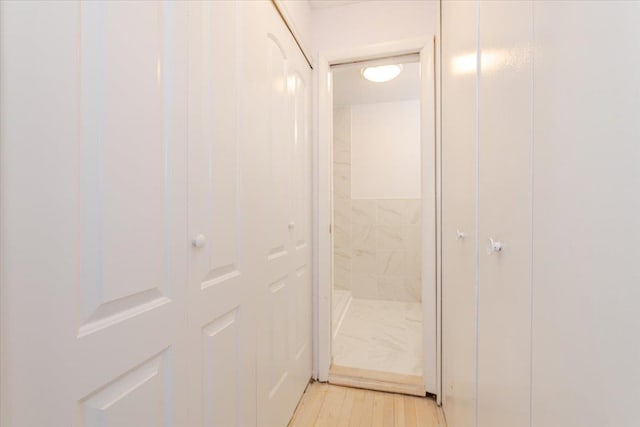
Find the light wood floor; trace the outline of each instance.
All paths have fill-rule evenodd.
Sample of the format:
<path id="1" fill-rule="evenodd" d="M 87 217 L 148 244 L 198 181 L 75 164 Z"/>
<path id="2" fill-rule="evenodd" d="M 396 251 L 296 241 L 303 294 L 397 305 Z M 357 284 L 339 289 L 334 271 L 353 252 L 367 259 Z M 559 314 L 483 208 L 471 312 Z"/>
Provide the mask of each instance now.
<path id="1" fill-rule="evenodd" d="M 359 389 L 314 382 L 309 385 L 298 406 L 289 425 L 291 427 L 353 427 L 385 426 L 398 427 L 446 427 L 443 415 L 433 399 Z"/>

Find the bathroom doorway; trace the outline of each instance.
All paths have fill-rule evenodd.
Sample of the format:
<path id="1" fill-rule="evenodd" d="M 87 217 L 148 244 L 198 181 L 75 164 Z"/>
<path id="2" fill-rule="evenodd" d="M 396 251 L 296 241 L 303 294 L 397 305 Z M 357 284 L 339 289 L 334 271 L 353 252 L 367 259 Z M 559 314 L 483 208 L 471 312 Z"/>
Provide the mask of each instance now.
<path id="1" fill-rule="evenodd" d="M 314 379 L 365 388 L 434 396 L 439 404 L 441 395 L 441 325 L 440 230 L 440 147 L 438 143 L 439 115 L 437 100 L 439 84 L 435 37 L 402 40 L 373 45 L 365 45 L 345 50 L 320 52 L 316 66 L 316 91 L 317 107 L 314 164 L 315 171 L 314 192 L 316 199 L 315 233 L 316 273 L 314 340 Z M 339 334 L 347 316 L 339 300 L 358 299 L 357 290 L 338 285 L 337 290 L 350 290 L 352 294 L 334 294 L 334 201 L 333 171 L 334 101 L 335 92 L 340 90 L 334 75 L 352 65 L 361 78 L 364 66 L 401 65 L 406 64 L 419 64 L 419 119 L 420 123 L 419 162 L 420 267 L 420 290 L 422 365 L 422 375 L 402 374 L 334 364 L 334 332 Z M 356 187 L 355 196 L 359 195 L 358 183 L 362 184 L 360 172 L 368 170 L 366 165 L 356 164 L 353 177 Z M 356 154 L 367 145 L 353 145 L 350 141 L 349 154 L 354 147 Z M 333 311 L 338 312 L 335 322 L 338 329 L 333 331 Z M 397 173 L 404 173 L 404 165 L 396 166 Z M 349 170 L 349 189 L 353 171 Z M 379 173 L 375 179 L 384 182 Z M 371 183 L 364 183 L 364 187 L 372 187 Z M 360 197 L 366 201 L 376 200 Z M 332 308 L 336 299 L 336 310 Z M 378 87 L 387 84 L 379 82 Z M 376 275 L 376 269 L 369 272 Z"/>
<path id="2" fill-rule="evenodd" d="M 331 353 L 328 380 L 332 383 L 425 396 L 427 392 L 435 393 L 427 385 L 436 383 L 435 374 L 435 343 L 426 342 L 436 335 L 435 296 L 423 303 L 423 294 L 435 289 L 434 258 L 425 263 L 425 257 L 435 257 L 435 236 L 429 240 L 435 225 L 434 214 L 427 210 L 435 205 L 435 200 L 423 200 L 424 194 L 433 195 L 428 186 L 434 186 L 435 163 L 425 151 L 432 143 L 423 133 L 425 110 L 420 53 L 336 64 L 331 67 L 332 105 L 330 212 L 331 294 L 330 343 Z M 424 241 L 430 246 L 423 250 Z"/>

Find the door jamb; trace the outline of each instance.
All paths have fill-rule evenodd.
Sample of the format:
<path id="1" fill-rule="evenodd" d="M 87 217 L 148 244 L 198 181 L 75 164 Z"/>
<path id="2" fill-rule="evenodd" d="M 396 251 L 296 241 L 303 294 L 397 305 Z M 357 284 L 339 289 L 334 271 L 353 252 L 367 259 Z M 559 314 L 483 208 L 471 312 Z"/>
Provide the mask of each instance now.
<path id="1" fill-rule="evenodd" d="M 398 55 L 419 54 L 421 66 L 421 97 L 422 194 L 422 225 L 431 224 L 434 227 L 422 227 L 423 252 L 422 257 L 423 276 L 422 283 L 423 307 L 423 320 L 432 319 L 434 327 L 423 331 L 425 355 L 431 354 L 433 358 L 425 357 L 424 368 L 425 389 L 435 395 L 440 404 L 442 392 L 441 365 L 441 303 L 442 287 L 440 271 L 440 208 L 441 204 L 440 181 L 440 140 L 437 136 L 437 89 L 439 76 L 437 72 L 437 46 L 435 36 L 389 42 L 330 52 L 321 52 L 318 57 L 314 83 L 316 99 L 314 146 L 314 193 L 315 233 L 314 256 L 315 266 L 314 283 L 314 378 L 323 382 L 327 382 L 331 363 L 331 294 L 332 289 L 331 218 L 332 190 L 331 186 L 333 117 L 332 98 L 331 65 L 342 63 L 370 60 Z M 433 174 L 425 174 L 424 170 L 433 170 Z"/>

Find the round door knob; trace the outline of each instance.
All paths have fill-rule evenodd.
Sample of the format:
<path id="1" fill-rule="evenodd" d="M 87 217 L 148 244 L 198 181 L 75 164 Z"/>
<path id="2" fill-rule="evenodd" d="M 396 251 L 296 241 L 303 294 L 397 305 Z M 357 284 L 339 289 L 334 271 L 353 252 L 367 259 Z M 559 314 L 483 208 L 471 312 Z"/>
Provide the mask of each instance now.
<path id="1" fill-rule="evenodd" d="M 463 232 L 459 230 L 457 230 L 457 239 L 461 240 L 465 238 L 466 236 L 467 235 Z"/>
<path id="2" fill-rule="evenodd" d="M 198 235 L 194 237 L 192 241 L 192 245 L 196 248 L 201 248 L 205 246 L 206 242 L 206 238 L 204 235 L 200 234 L 198 234 Z"/>
<path id="3" fill-rule="evenodd" d="M 288 224 L 288 228 L 291 230 L 293 230 L 295 227 L 295 222 L 291 222 Z"/>

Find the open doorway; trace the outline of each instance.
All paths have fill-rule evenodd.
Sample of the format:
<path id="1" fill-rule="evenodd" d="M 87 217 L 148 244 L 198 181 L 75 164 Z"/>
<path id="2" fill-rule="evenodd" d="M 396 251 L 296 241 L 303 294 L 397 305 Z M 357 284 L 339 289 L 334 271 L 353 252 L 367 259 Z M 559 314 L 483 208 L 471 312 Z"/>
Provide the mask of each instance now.
<path id="1" fill-rule="evenodd" d="M 351 386 L 420 395 L 431 394 L 440 399 L 440 317 L 438 257 L 439 247 L 438 187 L 439 183 L 439 148 L 436 141 L 436 85 L 434 39 L 411 39 L 320 54 L 318 64 L 318 135 L 316 145 L 318 211 L 317 216 L 317 313 L 316 356 L 314 363 L 318 380 Z M 346 332 L 349 328 L 349 308 L 357 309 L 360 304 L 353 304 L 358 298 L 405 304 L 404 317 L 407 303 L 416 303 L 419 320 L 413 324 L 418 336 L 408 337 L 406 328 L 402 340 L 409 346 L 418 346 L 418 358 L 422 358 L 421 368 L 408 360 L 410 352 L 401 349 L 397 354 L 395 367 L 382 369 L 372 364 L 353 363 L 356 351 L 345 358 L 339 348 L 345 340 L 340 340 L 340 330 Z M 412 154 L 405 152 L 376 169 L 370 162 L 373 153 L 384 160 L 390 158 L 366 142 L 378 137 L 385 130 L 375 130 L 376 126 L 361 120 L 357 105 L 403 102 L 419 104 L 419 141 Z M 363 70 L 366 66 L 402 65 L 399 77 L 406 69 L 405 79 L 411 75 L 412 66 L 418 75 L 418 90 L 409 95 L 411 85 L 407 84 L 403 95 L 401 90 L 385 99 L 374 94 L 368 100 L 363 93 L 360 104 L 347 102 L 342 95 L 341 87 L 385 86 L 390 89 L 401 84 L 402 80 L 393 79 L 388 83 L 372 83 L 364 80 Z M 342 190 L 343 207 L 335 206 L 345 212 L 347 195 L 351 214 L 354 204 L 369 210 L 369 224 L 358 223 L 356 233 L 374 232 L 375 241 L 352 240 L 351 231 L 341 237 L 334 221 L 334 154 L 341 166 L 336 174 L 348 172 L 348 195 Z M 378 294 L 375 298 L 360 298 L 363 283 L 352 281 L 351 261 L 356 247 L 355 271 L 364 273 L 368 265 L 358 265 L 368 246 L 369 260 L 387 257 L 389 270 L 370 262 L 367 276 Z M 340 269 L 340 260 L 334 259 L 334 237 L 350 250 L 348 282 L 337 280 L 334 294 L 334 269 Z M 419 220 L 409 220 L 409 213 L 391 222 L 389 218 L 378 220 L 378 204 L 382 211 L 385 207 L 397 212 L 416 204 Z M 339 133 L 348 117 L 348 147 L 336 148 L 343 153 L 334 153 L 334 125 Z M 378 233 L 391 232 L 397 226 L 406 240 L 377 244 Z M 396 107 L 390 114 L 380 105 L 375 125 L 394 115 L 404 119 Z M 408 185 L 398 183 L 397 176 L 419 176 L 419 180 Z M 395 283 L 402 287 L 405 297 L 401 301 L 391 284 Z M 351 71 L 353 79 L 343 85 L 339 75 Z M 407 251 L 414 264 L 413 273 L 407 271 Z M 417 277 L 413 288 L 406 286 L 410 276 Z M 382 288 L 394 295 L 386 298 Z M 391 145 L 397 140 L 391 131 Z M 392 236 L 386 235 L 380 238 L 394 240 Z M 365 341 L 377 340 L 370 335 Z M 411 225 L 415 234 L 408 234 Z M 384 274 L 393 270 L 402 273 Z M 400 365 L 414 366 L 407 370 Z M 406 163 L 414 164 L 411 170 Z M 379 314 L 383 311 L 373 307 Z M 336 114 L 334 118 L 334 96 Z"/>
<path id="2" fill-rule="evenodd" d="M 386 390 L 425 395 L 423 378 L 422 277 L 421 253 L 422 237 L 420 102 L 420 69 L 419 54 L 332 66 L 333 96 L 332 189 L 332 254 L 333 258 L 332 297 L 332 364 L 329 381 L 355 385 L 383 386 Z"/>

